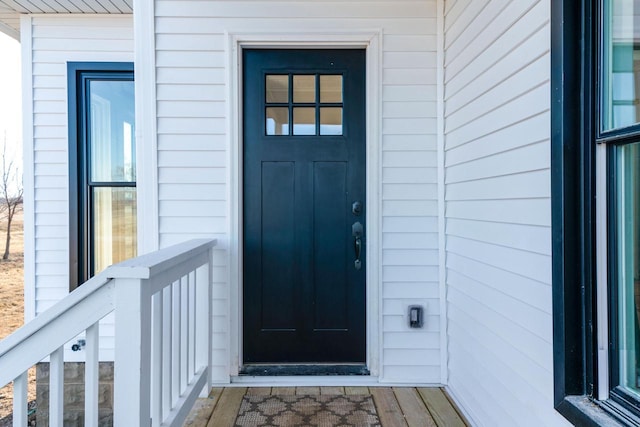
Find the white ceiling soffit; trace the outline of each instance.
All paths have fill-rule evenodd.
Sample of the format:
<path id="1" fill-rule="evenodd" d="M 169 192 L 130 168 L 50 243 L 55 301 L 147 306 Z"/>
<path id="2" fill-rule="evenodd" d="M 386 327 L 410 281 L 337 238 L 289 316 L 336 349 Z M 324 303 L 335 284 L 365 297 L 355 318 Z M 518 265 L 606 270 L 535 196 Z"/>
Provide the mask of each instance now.
<path id="1" fill-rule="evenodd" d="M 70 13 L 79 14 L 131 14 L 133 10 L 133 0 L 0 0 L 0 31 L 18 40 L 20 31 L 20 14 L 66 14 Z"/>

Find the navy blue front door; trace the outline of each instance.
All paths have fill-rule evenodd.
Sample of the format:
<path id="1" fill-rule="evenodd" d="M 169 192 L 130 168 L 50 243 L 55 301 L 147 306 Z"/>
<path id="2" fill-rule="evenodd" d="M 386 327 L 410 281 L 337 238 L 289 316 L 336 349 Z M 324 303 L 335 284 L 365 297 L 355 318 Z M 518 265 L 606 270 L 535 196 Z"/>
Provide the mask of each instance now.
<path id="1" fill-rule="evenodd" d="M 365 50 L 249 50 L 243 52 L 243 134 L 244 158 L 243 337 L 244 363 L 357 363 L 364 364 L 366 350 L 365 329 L 365 247 L 365 164 Z"/>

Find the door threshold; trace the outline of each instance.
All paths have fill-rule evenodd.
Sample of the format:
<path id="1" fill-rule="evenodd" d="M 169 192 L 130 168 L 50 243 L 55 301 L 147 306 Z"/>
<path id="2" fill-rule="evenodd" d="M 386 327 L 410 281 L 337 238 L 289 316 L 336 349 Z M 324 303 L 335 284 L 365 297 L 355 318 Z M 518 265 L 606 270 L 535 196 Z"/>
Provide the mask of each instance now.
<path id="1" fill-rule="evenodd" d="M 371 374 L 365 364 L 247 364 L 241 367 L 239 374 L 241 376 L 367 376 Z"/>

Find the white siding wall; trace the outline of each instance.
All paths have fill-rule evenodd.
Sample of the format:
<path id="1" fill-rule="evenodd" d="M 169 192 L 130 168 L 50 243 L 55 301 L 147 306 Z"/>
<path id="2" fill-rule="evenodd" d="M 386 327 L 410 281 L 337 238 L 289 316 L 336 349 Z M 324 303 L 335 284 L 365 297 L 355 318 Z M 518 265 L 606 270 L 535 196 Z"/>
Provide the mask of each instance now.
<path id="1" fill-rule="evenodd" d="M 447 0 L 445 4 L 445 124 L 447 285 L 449 356 L 449 390 L 479 426 L 552 426 L 569 424 L 553 409 L 553 363 L 552 330 L 550 165 L 550 0 Z"/>
<path id="2" fill-rule="evenodd" d="M 133 61 L 133 29 L 131 16 L 35 16 L 31 19 L 31 41 L 32 51 L 30 59 L 33 72 L 32 83 L 32 98 L 23 100 L 32 104 L 33 115 L 24 119 L 33 121 L 33 141 L 25 141 L 25 149 L 33 151 L 35 192 L 34 190 L 35 278 L 27 276 L 27 281 L 35 280 L 36 314 L 41 313 L 69 293 L 69 191 L 67 89 L 67 61 Z"/>
<path id="3" fill-rule="evenodd" d="M 383 380 L 440 383 L 440 344 L 437 229 L 436 82 L 436 1 L 405 1 L 213 1 L 155 0 L 156 17 L 159 207 L 160 245 L 164 246 L 193 237 L 212 236 L 219 238 L 220 246 L 215 277 L 215 325 L 214 375 L 219 381 L 228 377 L 230 323 L 235 321 L 235 309 L 229 312 L 229 269 L 226 255 L 229 239 L 229 158 L 228 75 L 225 31 L 237 32 L 369 30 L 383 29 L 383 72 L 382 171 L 383 259 L 382 284 Z M 410 303 L 423 303 L 427 308 L 426 328 L 417 332 L 408 330 L 405 310 Z"/>

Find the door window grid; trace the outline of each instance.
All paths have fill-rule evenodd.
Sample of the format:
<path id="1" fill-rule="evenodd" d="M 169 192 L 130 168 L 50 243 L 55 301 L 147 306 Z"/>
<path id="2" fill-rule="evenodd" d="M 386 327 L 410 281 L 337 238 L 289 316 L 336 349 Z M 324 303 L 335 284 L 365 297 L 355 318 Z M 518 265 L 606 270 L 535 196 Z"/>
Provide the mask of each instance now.
<path id="1" fill-rule="evenodd" d="M 267 136 L 339 136 L 344 134 L 343 119 L 343 75 L 315 74 L 292 74 L 268 74 L 265 78 L 265 132 Z"/>

